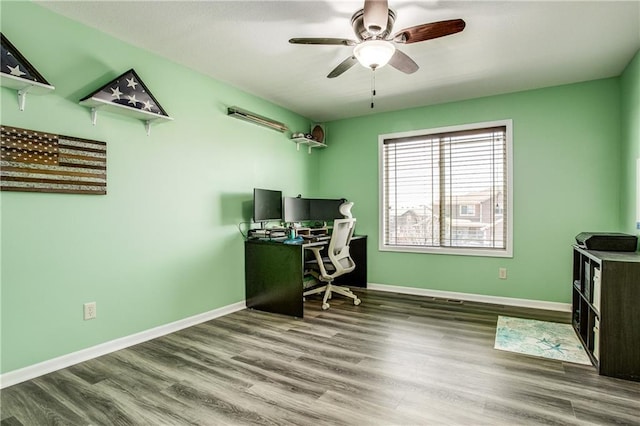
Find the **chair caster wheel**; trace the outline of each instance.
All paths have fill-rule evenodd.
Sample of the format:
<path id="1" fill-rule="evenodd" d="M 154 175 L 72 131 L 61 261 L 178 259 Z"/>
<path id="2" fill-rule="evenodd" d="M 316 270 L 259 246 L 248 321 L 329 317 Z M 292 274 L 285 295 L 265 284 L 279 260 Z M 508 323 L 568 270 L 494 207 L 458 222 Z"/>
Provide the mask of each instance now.
<path id="1" fill-rule="evenodd" d="M 328 303 L 323 303 L 322 306 L 322 310 L 328 310 L 330 306 Z"/>
<path id="2" fill-rule="evenodd" d="M 356 306 L 360 305 L 361 304 L 361 300 L 359 299 L 354 299 L 353 305 L 354 304 Z"/>

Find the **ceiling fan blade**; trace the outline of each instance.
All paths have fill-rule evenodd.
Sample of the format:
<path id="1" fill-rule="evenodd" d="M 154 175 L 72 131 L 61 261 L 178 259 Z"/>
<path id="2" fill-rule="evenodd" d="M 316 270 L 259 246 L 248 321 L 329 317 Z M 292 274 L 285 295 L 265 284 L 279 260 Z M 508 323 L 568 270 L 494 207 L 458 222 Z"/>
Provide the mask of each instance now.
<path id="1" fill-rule="evenodd" d="M 327 78 L 333 78 L 337 77 L 349 69 L 358 62 L 355 56 L 352 55 L 346 59 L 342 62 L 327 75 Z"/>
<path id="2" fill-rule="evenodd" d="M 364 6 L 363 15 L 364 27 L 373 35 L 379 35 L 387 26 L 389 9 L 388 11 L 388 0 L 364 0 Z"/>
<path id="3" fill-rule="evenodd" d="M 388 64 L 407 74 L 411 74 L 417 71 L 419 67 L 409 56 L 397 49 L 396 49 Z"/>
<path id="4" fill-rule="evenodd" d="M 408 44 L 437 38 L 457 33 L 462 31 L 466 25 L 465 21 L 461 19 L 455 19 L 451 20 L 442 21 L 419 25 L 401 30 L 393 36 L 393 41 L 399 43 Z"/>
<path id="5" fill-rule="evenodd" d="M 335 45 L 354 46 L 358 43 L 354 40 L 335 38 L 293 38 L 289 40 L 289 43 L 294 44 L 322 45 Z"/>

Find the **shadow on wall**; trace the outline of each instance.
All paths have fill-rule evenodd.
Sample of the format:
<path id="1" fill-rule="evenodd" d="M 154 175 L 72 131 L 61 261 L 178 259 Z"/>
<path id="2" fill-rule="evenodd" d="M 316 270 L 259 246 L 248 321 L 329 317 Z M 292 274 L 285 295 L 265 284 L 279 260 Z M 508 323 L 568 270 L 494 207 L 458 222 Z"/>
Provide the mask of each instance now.
<path id="1" fill-rule="evenodd" d="M 250 222 L 252 219 L 253 194 L 249 192 L 246 193 L 222 194 L 220 201 L 221 212 L 220 210 L 221 223 L 224 225 L 236 225 L 241 222 Z"/>

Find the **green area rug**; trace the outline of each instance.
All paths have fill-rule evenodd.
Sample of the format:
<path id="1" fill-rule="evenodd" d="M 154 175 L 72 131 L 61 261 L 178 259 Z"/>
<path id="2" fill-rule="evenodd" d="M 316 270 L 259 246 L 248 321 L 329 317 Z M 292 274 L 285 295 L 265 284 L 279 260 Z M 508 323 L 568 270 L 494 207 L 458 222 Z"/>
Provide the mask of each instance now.
<path id="1" fill-rule="evenodd" d="M 494 349 L 496 349 L 586 365 L 592 365 L 590 360 L 574 331 L 573 325 L 502 316 L 498 317 Z"/>

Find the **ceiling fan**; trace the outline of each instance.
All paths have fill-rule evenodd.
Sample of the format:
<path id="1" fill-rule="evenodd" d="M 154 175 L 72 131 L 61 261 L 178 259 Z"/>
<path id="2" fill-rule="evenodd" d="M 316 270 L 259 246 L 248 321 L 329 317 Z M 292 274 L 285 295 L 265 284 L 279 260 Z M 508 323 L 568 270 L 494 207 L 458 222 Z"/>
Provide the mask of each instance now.
<path id="1" fill-rule="evenodd" d="M 395 47 L 394 43 L 401 44 L 409 44 L 433 39 L 461 32 L 466 27 L 463 19 L 455 19 L 428 23 L 406 28 L 392 35 L 392 31 L 396 16 L 395 12 L 388 8 L 388 0 L 364 0 L 364 7 L 353 14 L 351 21 L 357 40 L 334 38 L 293 38 L 288 41 L 293 44 L 326 45 L 340 45 L 353 47 L 353 53 L 328 74 L 327 78 L 335 78 L 349 69 L 359 61 L 363 66 L 374 70 L 388 64 L 404 73 L 411 74 L 418 70 L 419 66 L 407 55 Z"/>

